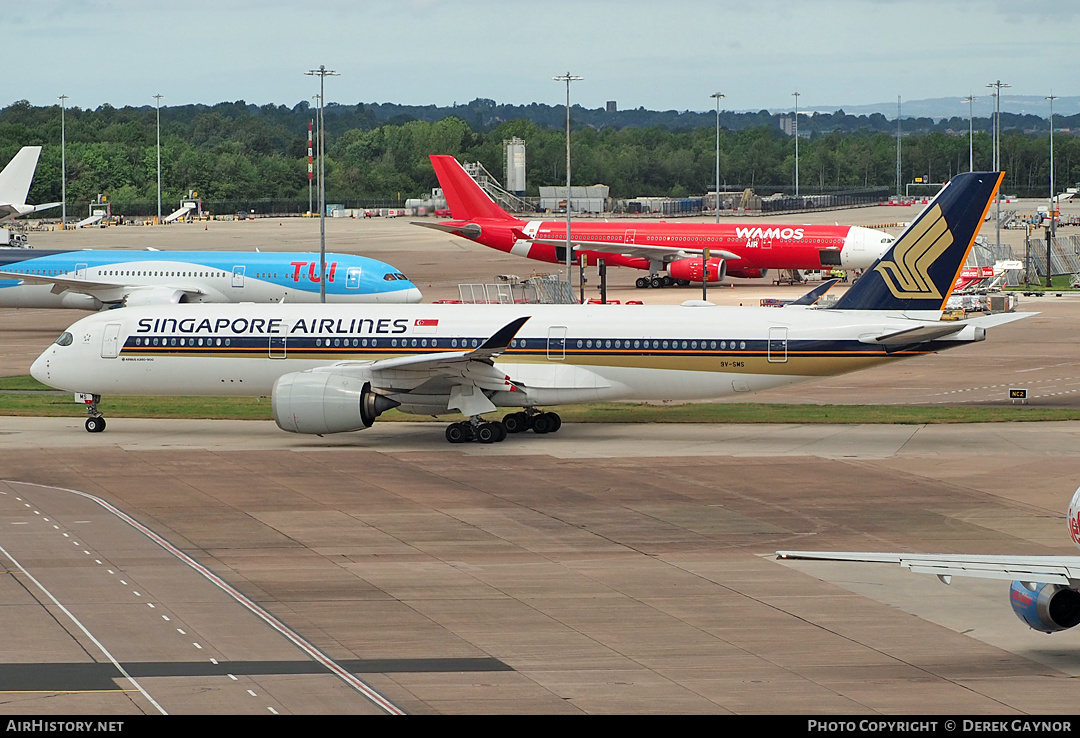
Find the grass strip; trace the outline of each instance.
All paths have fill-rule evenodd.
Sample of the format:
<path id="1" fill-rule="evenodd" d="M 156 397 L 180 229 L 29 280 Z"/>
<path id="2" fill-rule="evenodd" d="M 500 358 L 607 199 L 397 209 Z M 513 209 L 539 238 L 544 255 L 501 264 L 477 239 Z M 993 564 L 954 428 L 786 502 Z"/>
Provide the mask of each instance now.
<path id="1" fill-rule="evenodd" d="M 981 423 L 1001 422 L 1080 421 L 1080 409 L 1035 407 L 1029 405 L 965 406 L 771 404 L 767 403 L 702 403 L 668 404 L 625 402 L 544 408 L 559 412 L 565 422 L 650 423 L 903 424 Z M 272 408 L 269 398 L 227 397 L 131 397 L 109 396 L 98 407 L 106 417 L 272 420 Z M 83 407 L 73 402 L 71 394 L 55 394 L 29 377 L 0 378 L 0 407 L 0 415 L 55 417 L 78 417 L 83 414 Z M 392 410 L 381 415 L 379 421 L 429 421 L 430 417 L 409 415 Z M 462 416 L 446 415 L 439 418 L 439 422 L 450 422 Z M 508 409 L 499 411 L 500 416 L 515 410 Z"/>

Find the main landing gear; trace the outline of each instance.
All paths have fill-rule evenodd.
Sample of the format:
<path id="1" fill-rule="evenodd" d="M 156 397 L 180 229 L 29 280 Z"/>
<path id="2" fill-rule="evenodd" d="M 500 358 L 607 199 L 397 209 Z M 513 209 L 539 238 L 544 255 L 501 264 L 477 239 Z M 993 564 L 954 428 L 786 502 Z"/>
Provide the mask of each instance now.
<path id="1" fill-rule="evenodd" d="M 104 431 L 106 427 L 106 422 L 104 416 L 97 410 L 97 404 L 101 399 L 99 395 L 93 395 L 87 405 L 87 412 L 88 416 L 84 425 L 87 432 L 92 433 L 99 433 Z"/>
<path id="2" fill-rule="evenodd" d="M 683 286 L 689 286 L 690 280 L 677 280 L 669 276 L 652 275 L 651 277 L 641 277 L 636 280 L 635 284 L 637 288 L 659 288 L 668 287 L 676 285 Z"/>
<path id="3" fill-rule="evenodd" d="M 509 414 L 501 421 L 487 421 L 477 417 L 464 421 L 453 423 L 446 428 L 445 435 L 447 441 L 451 443 L 463 443 L 473 441 L 487 444 L 500 442 L 512 433 L 520 433 L 531 429 L 538 434 L 555 433 L 561 426 L 562 422 L 560 416 L 553 412 L 540 412 L 533 409 Z"/>

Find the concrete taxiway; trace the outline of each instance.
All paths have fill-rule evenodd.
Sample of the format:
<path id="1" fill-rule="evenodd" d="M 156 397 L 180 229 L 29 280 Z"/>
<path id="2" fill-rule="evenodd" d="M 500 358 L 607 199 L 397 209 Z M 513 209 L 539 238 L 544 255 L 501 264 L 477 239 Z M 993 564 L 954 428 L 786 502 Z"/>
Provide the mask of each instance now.
<path id="1" fill-rule="evenodd" d="M 1080 694 L 1077 634 L 1031 634 L 1010 612 L 1006 584 L 957 582 L 951 587 L 891 568 L 778 563 L 770 553 L 779 548 L 1069 553 L 1064 510 L 1080 469 L 1080 423 L 961 426 L 686 426 L 567 424 L 556 436 L 517 436 L 495 446 L 447 446 L 439 424 L 389 424 L 346 437 L 296 440 L 265 422 L 114 420 L 105 434 L 90 435 L 70 420 L 0 418 L 0 538 L 5 564 L 0 624 L 12 637 L 1 667 L 0 713 L 226 713 L 638 713 L 991 714 L 1068 712 Z"/>

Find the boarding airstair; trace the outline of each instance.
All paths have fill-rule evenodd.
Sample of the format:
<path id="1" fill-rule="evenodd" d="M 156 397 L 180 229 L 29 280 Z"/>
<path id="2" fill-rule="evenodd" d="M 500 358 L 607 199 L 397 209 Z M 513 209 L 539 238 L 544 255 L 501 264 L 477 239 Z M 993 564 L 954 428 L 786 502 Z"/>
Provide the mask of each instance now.
<path id="1" fill-rule="evenodd" d="M 506 211 L 516 213 L 532 212 L 533 208 L 527 201 L 505 190 L 480 162 L 464 163 L 464 169 L 490 197 Z"/>

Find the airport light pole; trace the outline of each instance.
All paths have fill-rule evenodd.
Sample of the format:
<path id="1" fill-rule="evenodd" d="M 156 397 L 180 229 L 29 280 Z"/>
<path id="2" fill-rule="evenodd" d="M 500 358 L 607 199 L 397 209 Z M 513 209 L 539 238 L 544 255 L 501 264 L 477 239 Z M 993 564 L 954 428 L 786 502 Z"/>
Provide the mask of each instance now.
<path id="1" fill-rule="evenodd" d="M 62 217 L 61 230 L 64 230 L 66 226 L 66 141 L 65 118 L 65 102 L 68 96 L 62 94 L 58 99 L 61 101 L 62 139 Z"/>
<path id="2" fill-rule="evenodd" d="M 325 77 L 330 76 L 341 76 L 337 72 L 326 69 L 325 65 L 321 65 L 317 70 L 309 70 L 306 75 L 320 77 L 319 109 L 319 191 L 320 213 L 320 303 L 326 303 L 326 287 L 325 228 L 325 185 L 324 154 L 325 124 L 323 112 L 325 95 L 324 91 Z"/>
<path id="3" fill-rule="evenodd" d="M 798 105 L 799 91 L 792 92 L 795 99 L 794 132 L 795 142 L 795 196 L 799 197 L 799 151 L 798 118 L 799 110 Z"/>
<path id="4" fill-rule="evenodd" d="M 998 80 L 993 83 L 987 84 L 986 87 L 994 89 L 993 95 L 995 99 L 995 114 L 993 130 L 993 168 L 995 172 L 1000 171 L 1000 103 L 1001 89 L 1011 86 Z M 1001 195 L 999 190 L 995 196 L 996 243 L 1000 248 L 1000 207 Z"/>
<path id="5" fill-rule="evenodd" d="M 720 126 L 719 122 L 720 102 L 726 95 L 716 92 L 709 96 L 716 100 L 716 145 L 715 176 L 716 188 L 715 213 L 716 223 L 719 224 L 720 220 L 719 206 L 720 158 L 719 152 L 720 150 Z"/>
<path id="6" fill-rule="evenodd" d="M 318 106 L 315 121 L 315 140 L 321 140 L 321 122 L 318 118 Z M 312 188 L 312 179 L 309 174 L 309 216 L 313 217 L 314 213 L 311 194 Z M 321 159 L 316 162 L 316 170 L 315 177 L 321 183 L 321 170 L 322 162 Z M 311 99 L 316 102 L 317 107 L 321 102 L 321 95 L 314 95 Z"/>
<path id="7" fill-rule="evenodd" d="M 572 285 L 572 263 L 571 216 L 571 182 L 570 137 L 570 82 L 575 81 L 581 81 L 583 77 L 571 75 L 568 71 L 565 75 L 553 77 L 553 81 L 561 81 L 566 83 L 566 179 L 567 189 L 566 212 L 566 235 L 567 245 L 566 260 L 568 285 Z"/>
<path id="8" fill-rule="evenodd" d="M 977 98 L 969 95 L 960 102 L 969 104 L 969 172 L 973 171 L 973 123 L 972 104 Z"/>
<path id="9" fill-rule="evenodd" d="M 901 96 L 898 96 L 897 115 L 897 137 L 896 160 L 896 182 L 897 200 L 901 202 L 901 194 L 902 190 L 901 181 L 901 161 Z"/>
<path id="10" fill-rule="evenodd" d="M 157 114 L 157 123 L 156 127 L 157 131 L 157 223 L 160 224 L 162 216 L 161 195 L 161 155 L 160 132 L 160 99 L 163 97 L 160 93 L 153 96 L 156 100 Z"/>
<path id="11" fill-rule="evenodd" d="M 1056 222 L 1055 203 L 1056 199 L 1054 169 L 1053 124 L 1053 101 L 1058 98 L 1052 94 L 1046 98 L 1050 103 L 1050 164 L 1049 168 L 1050 186 L 1050 231 L 1052 236 L 1056 235 Z"/>

